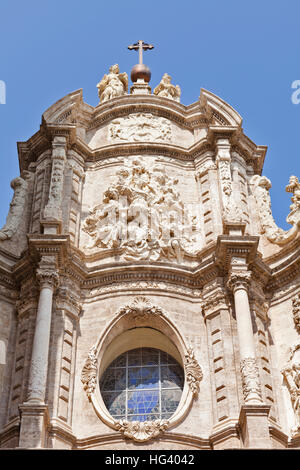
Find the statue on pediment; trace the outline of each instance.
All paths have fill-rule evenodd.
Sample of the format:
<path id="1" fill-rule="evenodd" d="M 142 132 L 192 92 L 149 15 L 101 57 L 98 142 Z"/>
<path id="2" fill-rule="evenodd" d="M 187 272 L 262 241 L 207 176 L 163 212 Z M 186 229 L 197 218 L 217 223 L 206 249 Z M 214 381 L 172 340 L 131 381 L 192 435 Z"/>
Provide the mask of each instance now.
<path id="1" fill-rule="evenodd" d="M 180 102 L 181 89 L 180 89 L 179 85 L 174 86 L 176 85 L 171 84 L 171 77 L 166 72 L 162 77 L 161 81 L 158 86 L 154 89 L 153 93 L 157 96 L 175 100 L 175 101 Z"/>
<path id="2" fill-rule="evenodd" d="M 128 76 L 126 72 L 120 73 L 118 64 L 114 64 L 116 65 L 111 66 L 108 74 L 105 74 L 101 81 L 97 85 L 98 90 L 98 94 L 101 103 L 102 103 L 110 99 L 118 97 L 127 94 L 128 88 Z"/>

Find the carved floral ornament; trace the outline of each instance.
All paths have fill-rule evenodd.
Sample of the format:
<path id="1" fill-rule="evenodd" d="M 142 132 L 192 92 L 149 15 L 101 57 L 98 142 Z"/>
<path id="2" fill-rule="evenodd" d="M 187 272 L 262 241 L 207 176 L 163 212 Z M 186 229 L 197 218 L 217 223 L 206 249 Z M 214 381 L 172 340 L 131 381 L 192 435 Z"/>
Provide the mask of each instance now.
<path id="1" fill-rule="evenodd" d="M 154 438 L 171 427 L 173 427 L 182 420 L 189 410 L 193 400 L 198 395 L 200 388 L 200 382 L 203 377 L 202 369 L 197 360 L 194 352 L 192 348 L 183 346 L 185 350 L 183 364 L 186 380 L 186 384 L 184 388 L 179 406 L 177 410 L 169 420 L 163 419 L 159 419 L 141 422 L 139 421 L 127 421 L 126 419 L 114 420 L 105 407 L 100 394 L 100 390 L 97 385 L 99 381 L 99 362 L 98 358 L 101 348 L 101 343 L 113 326 L 117 324 L 121 317 L 148 319 L 149 325 L 151 325 L 153 317 L 158 316 L 162 319 L 181 335 L 176 328 L 170 321 L 164 310 L 153 304 L 145 297 L 140 296 L 135 298 L 131 303 L 120 308 L 116 313 L 116 315 L 95 346 L 91 348 L 82 370 L 81 379 L 84 389 L 98 416 L 110 427 L 120 432 L 126 437 L 132 439 L 137 442 L 144 442 Z"/>

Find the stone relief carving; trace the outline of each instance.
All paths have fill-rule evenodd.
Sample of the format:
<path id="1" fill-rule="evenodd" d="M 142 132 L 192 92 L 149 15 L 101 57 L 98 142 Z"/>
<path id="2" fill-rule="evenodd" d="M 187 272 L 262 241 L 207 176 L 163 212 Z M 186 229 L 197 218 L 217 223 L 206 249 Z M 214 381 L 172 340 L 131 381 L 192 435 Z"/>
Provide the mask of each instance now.
<path id="1" fill-rule="evenodd" d="M 7 216 L 5 224 L 0 231 L 0 240 L 4 240 L 9 239 L 15 234 L 24 216 L 24 211 L 26 206 L 28 190 L 28 184 L 27 179 L 29 179 L 29 173 L 25 173 L 24 178 L 20 177 L 15 178 L 11 182 L 11 187 L 14 191 L 14 195 L 10 204 L 9 212 Z"/>
<path id="2" fill-rule="evenodd" d="M 287 364 L 281 371 L 286 381 L 291 398 L 293 408 L 294 412 L 295 421 L 295 425 L 293 426 L 291 431 L 292 435 L 299 435 L 300 431 L 300 342 L 291 348 L 290 352 L 290 356 Z"/>
<path id="3" fill-rule="evenodd" d="M 84 247 L 88 249 L 99 248 L 118 250 L 121 254 L 121 259 L 128 261 L 141 260 L 148 260 L 152 261 L 165 260 L 180 263 L 184 255 L 195 256 L 201 247 L 201 239 L 197 227 L 197 216 L 191 213 L 190 207 L 186 208 L 180 198 L 177 188 L 178 180 L 167 175 L 165 168 L 157 163 L 152 165 L 140 157 L 131 157 L 126 163 L 122 169 L 117 172 L 117 181 L 109 186 L 103 196 L 103 203 L 96 206 L 92 209 L 83 226 L 83 230 L 91 237 L 91 244 Z"/>
<path id="4" fill-rule="evenodd" d="M 242 381 L 243 394 L 245 401 L 249 401 L 252 399 L 258 400 L 256 399 L 262 400 L 260 381 L 259 376 L 259 372 L 257 364 L 256 359 L 251 357 L 241 360 L 240 366 Z"/>
<path id="5" fill-rule="evenodd" d="M 300 218 L 300 184 L 297 177 L 293 176 L 290 177 L 290 184 L 286 187 L 286 191 L 292 193 L 292 205 L 290 206 L 291 212 L 287 217 L 286 221 L 294 226 L 290 230 L 286 231 L 277 226 L 273 218 L 271 207 L 271 201 L 269 191 L 271 184 L 270 180 L 264 176 L 254 175 L 250 181 L 253 189 L 253 193 L 256 203 L 261 224 L 261 233 L 265 235 L 270 242 L 280 245 L 286 244 L 287 243 L 296 237 L 299 232 Z"/>
<path id="6" fill-rule="evenodd" d="M 298 293 L 292 300 L 292 308 L 293 316 L 295 327 L 298 333 L 300 333 L 300 293 Z"/>
<path id="7" fill-rule="evenodd" d="M 83 383 L 83 387 L 90 401 L 92 394 L 95 390 L 97 382 L 97 358 L 95 354 L 96 350 L 95 351 L 95 347 L 92 347 L 89 352 L 88 357 L 83 368 L 81 376 L 81 382 Z"/>
<path id="8" fill-rule="evenodd" d="M 104 75 L 101 81 L 97 85 L 99 98 L 102 103 L 110 99 L 121 96 L 127 94 L 128 88 L 128 77 L 127 73 L 120 73 L 118 63 L 109 68 L 109 73 Z"/>
<path id="9" fill-rule="evenodd" d="M 135 318 L 143 318 L 154 315 L 166 315 L 166 313 L 160 308 L 154 305 L 146 297 L 140 296 L 135 298 L 134 298 L 133 302 L 120 308 L 116 315 L 120 315 L 131 314 Z"/>
<path id="10" fill-rule="evenodd" d="M 171 77 L 166 72 L 162 77 L 161 81 L 158 86 L 154 89 L 153 93 L 157 96 L 175 100 L 175 101 L 180 102 L 181 89 L 180 89 L 179 85 L 174 86 L 171 82 Z"/>
<path id="11" fill-rule="evenodd" d="M 203 376 L 202 370 L 195 357 L 194 352 L 191 347 L 187 351 L 185 358 L 184 366 L 185 370 L 186 378 L 188 384 L 193 394 L 193 396 L 197 396 L 199 392 L 200 386 L 200 381 L 202 380 Z"/>
<path id="12" fill-rule="evenodd" d="M 46 218 L 61 219 L 61 209 L 63 189 L 64 179 L 64 175 L 66 156 L 66 138 L 57 136 L 53 138 L 52 164 L 51 177 L 49 193 L 49 198 L 46 206 L 44 210 L 44 217 Z"/>
<path id="13" fill-rule="evenodd" d="M 113 120 L 110 124 L 108 130 L 108 135 L 110 140 L 114 141 L 118 140 L 126 142 L 146 142 L 171 141 L 171 125 L 169 120 L 161 117 L 157 117 L 149 113 L 132 113 L 125 117 L 121 117 Z"/>
<path id="14" fill-rule="evenodd" d="M 137 442 L 144 442 L 149 440 L 157 436 L 168 428 L 169 421 L 161 419 L 156 419 L 158 420 L 140 422 L 136 421 L 130 422 L 126 420 L 120 420 L 115 423 L 115 428 L 121 432 L 127 437 L 132 439 Z"/>

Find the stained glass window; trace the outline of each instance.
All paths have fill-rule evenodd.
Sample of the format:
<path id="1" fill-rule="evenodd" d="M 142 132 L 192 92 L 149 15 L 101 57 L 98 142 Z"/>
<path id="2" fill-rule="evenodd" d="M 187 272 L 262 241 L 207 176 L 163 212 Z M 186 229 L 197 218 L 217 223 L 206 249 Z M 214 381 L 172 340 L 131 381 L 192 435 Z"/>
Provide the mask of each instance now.
<path id="1" fill-rule="evenodd" d="M 121 419 L 126 419 L 129 421 L 142 421 L 158 419 L 168 419 L 173 415 L 177 408 L 181 397 L 184 383 L 184 373 L 180 364 L 170 355 L 157 349 L 151 348 L 139 348 L 128 351 L 116 358 L 109 366 L 104 373 L 100 381 L 100 389 L 105 404 L 109 412 L 116 420 Z"/>

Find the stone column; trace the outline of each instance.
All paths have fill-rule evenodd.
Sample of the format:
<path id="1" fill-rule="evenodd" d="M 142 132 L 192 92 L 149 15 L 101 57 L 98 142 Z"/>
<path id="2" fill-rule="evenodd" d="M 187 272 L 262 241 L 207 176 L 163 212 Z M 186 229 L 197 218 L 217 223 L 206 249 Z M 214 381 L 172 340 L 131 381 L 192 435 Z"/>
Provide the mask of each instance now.
<path id="1" fill-rule="evenodd" d="M 58 281 L 58 275 L 56 271 L 38 269 L 37 273 L 37 277 L 40 284 L 40 291 L 38 307 L 37 311 L 36 324 L 33 344 L 31 364 L 29 380 L 29 385 L 28 402 L 37 401 L 44 404 L 48 364 L 48 355 L 50 335 L 50 331 L 52 307 L 52 301 L 54 288 Z"/>
<path id="2" fill-rule="evenodd" d="M 232 270 L 228 282 L 228 287 L 233 289 L 236 316 L 240 356 L 240 369 L 242 378 L 242 382 L 244 401 L 240 411 L 239 422 L 244 447 L 249 448 L 259 448 L 263 449 L 272 447 L 269 431 L 269 427 L 268 418 L 270 410 L 270 406 L 263 403 L 261 391 L 261 387 L 258 367 L 256 359 L 255 348 L 251 317 L 248 292 L 251 275 L 250 271 L 236 271 Z"/>
<path id="3" fill-rule="evenodd" d="M 242 378 L 243 392 L 245 403 L 262 403 L 260 381 L 259 376 L 259 372 L 256 359 L 253 333 L 250 308 L 248 296 L 248 288 L 250 281 L 251 273 L 247 271 L 232 272 L 231 273 L 228 283 L 228 287 L 232 289 L 234 298 L 240 354 L 240 367 Z"/>
<path id="4" fill-rule="evenodd" d="M 44 447 L 48 418 L 48 408 L 45 402 L 46 384 L 47 380 L 50 333 L 52 308 L 52 302 L 54 289 L 58 282 L 58 272 L 54 269 L 42 269 L 37 269 L 37 278 L 40 284 L 40 290 L 32 352 L 27 401 L 20 406 L 21 419 L 19 447 L 30 448 L 39 448 Z"/>

